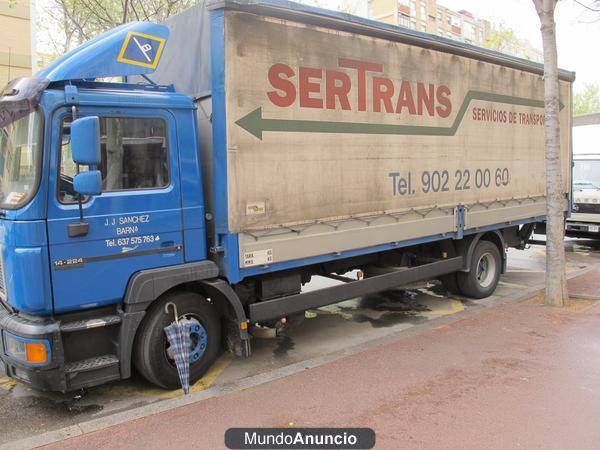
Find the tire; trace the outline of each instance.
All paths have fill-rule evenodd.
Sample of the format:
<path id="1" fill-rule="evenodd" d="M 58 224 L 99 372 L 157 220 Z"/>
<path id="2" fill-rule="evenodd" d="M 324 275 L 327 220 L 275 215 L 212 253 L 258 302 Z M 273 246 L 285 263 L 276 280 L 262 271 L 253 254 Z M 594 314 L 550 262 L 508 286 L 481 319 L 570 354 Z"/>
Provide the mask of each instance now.
<path id="1" fill-rule="evenodd" d="M 453 272 L 439 277 L 439 279 L 442 283 L 444 287 L 449 293 L 457 295 L 461 295 L 462 293 L 458 284 L 457 273 Z M 457 256 L 456 248 L 453 242 L 449 240 L 440 242 L 440 252 L 443 258 L 453 257 Z"/>
<path id="2" fill-rule="evenodd" d="M 462 293 L 459 286 L 457 276 L 457 272 L 451 273 L 440 277 L 439 279 L 442 283 L 445 288 L 449 293 L 457 295 L 461 295 Z"/>
<path id="3" fill-rule="evenodd" d="M 176 389 L 181 386 L 178 374 L 173 360 L 169 358 L 168 343 L 164 329 L 174 321 L 173 309 L 169 308 L 169 314 L 165 313 L 165 306 L 169 301 L 176 305 L 180 321 L 184 319 L 191 320 L 195 326 L 198 322 L 202 327 L 193 327 L 197 330 L 193 344 L 197 346 L 194 354 L 198 359 L 190 364 L 190 386 L 202 377 L 212 365 L 218 356 L 221 345 L 221 327 L 220 318 L 215 307 L 202 296 L 192 292 L 177 291 L 168 294 L 156 301 L 149 309 L 137 333 L 134 345 L 134 364 L 139 373 L 150 382 L 165 389 Z M 205 344 L 202 351 L 202 344 Z"/>
<path id="4" fill-rule="evenodd" d="M 501 256 L 497 246 L 488 241 L 479 241 L 473 253 L 469 272 L 457 272 L 457 276 L 458 286 L 463 295 L 476 299 L 481 299 L 490 296 L 495 290 L 499 281 L 502 264 Z"/>

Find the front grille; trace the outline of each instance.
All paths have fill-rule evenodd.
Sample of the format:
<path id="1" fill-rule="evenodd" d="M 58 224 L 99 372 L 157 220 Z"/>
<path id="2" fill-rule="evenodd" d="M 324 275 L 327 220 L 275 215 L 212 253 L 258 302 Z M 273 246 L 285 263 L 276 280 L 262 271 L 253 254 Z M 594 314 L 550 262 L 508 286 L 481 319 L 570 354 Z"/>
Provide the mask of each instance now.
<path id="1" fill-rule="evenodd" d="M 577 213 L 600 214 L 600 203 L 575 203 L 573 208 L 573 212 Z"/>

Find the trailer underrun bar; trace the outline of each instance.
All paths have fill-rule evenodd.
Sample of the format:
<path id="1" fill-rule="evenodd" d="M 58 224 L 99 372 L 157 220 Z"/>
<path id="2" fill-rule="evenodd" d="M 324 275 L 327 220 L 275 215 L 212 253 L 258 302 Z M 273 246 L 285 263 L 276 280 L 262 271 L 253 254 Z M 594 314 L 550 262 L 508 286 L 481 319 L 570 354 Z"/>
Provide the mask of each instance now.
<path id="1" fill-rule="evenodd" d="M 464 259 L 462 256 L 446 259 L 403 270 L 399 270 L 361 280 L 354 281 L 344 284 L 305 293 L 296 294 L 283 298 L 275 299 L 249 305 L 249 314 L 251 323 L 284 317 L 290 314 L 301 312 L 305 310 L 324 306 L 346 300 L 389 289 L 413 282 L 425 279 L 431 279 L 460 270 L 464 268 Z"/>

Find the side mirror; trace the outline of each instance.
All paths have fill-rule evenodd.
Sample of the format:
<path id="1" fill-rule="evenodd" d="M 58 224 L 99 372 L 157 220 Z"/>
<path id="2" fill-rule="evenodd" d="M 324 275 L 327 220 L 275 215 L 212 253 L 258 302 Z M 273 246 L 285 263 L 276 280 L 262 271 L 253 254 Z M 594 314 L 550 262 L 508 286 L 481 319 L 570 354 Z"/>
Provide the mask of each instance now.
<path id="1" fill-rule="evenodd" d="M 100 137 L 99 117 L 95 116 L 79 118 L 71 123 L 71 139 L 72 157 L 74 162 L 80 165 L 94 166 L 101 164 Z"/>
<path id="2" fill-rule="evenodd" d="M 73 180 L 73 187 L 76 192 L 82 195 L 89 196 L 96 196 L 101 194 L 102 190 L 102 185 L 101 172 L 97 170 L 94 170 L 86 172 L 82 172 L 76 175 Z"/>
<path id="3" fill-rule="evenodd" d="M 73 185 L 74 191 L 80 194 L 79 201 L 79 223 L 74 223 L 68 224 L 68 237 L 82 237 L 87 235 L 89 231 L 89 224 L 84 222 L 82 202 L 81 196 L 96 196 L 101 194 L 102 188 L 102 182 L 100 170 L 91 170 L 84 172 L 79 172 L 79 165 L 90 166 L 90 169 L 94 169 L 101 164 L 100 133 L 99 118 L 95 116 L 81 118 L 73 121 L 71 125 L 71 141 L 72 159 L 78 166 L 78 172 L 73 179 Z"/>

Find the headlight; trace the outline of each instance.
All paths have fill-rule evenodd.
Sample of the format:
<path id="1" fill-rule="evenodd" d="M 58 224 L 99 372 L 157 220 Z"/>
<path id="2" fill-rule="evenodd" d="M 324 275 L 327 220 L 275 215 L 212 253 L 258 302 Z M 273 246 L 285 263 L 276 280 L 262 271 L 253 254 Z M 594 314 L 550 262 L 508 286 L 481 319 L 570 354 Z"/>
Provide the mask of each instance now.
<path id="1" fill-rule="evenodd" d="M 50 344 L 48 340 L 43 340 L 23 338 L 4 331 L 3 333 L 4 347 L 5 353 L 10 356 L 27 364 L 35 365 L 39 366 L 48 364 L 51 360 L 51 355 Z"/>

